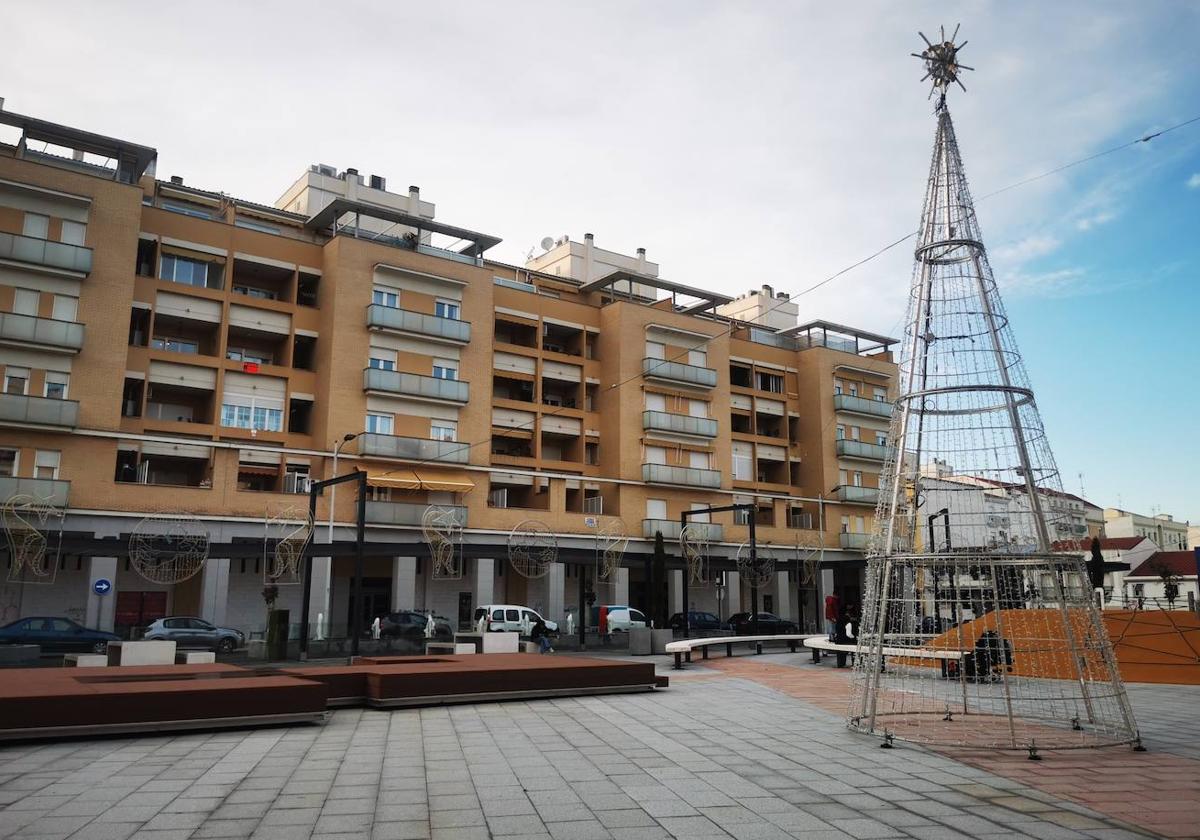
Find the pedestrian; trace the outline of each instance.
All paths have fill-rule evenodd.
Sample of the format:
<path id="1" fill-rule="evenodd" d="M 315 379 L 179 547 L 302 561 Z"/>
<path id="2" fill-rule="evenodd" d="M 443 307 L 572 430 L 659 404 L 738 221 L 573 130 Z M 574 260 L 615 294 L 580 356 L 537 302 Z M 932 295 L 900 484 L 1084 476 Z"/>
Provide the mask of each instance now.
<path id="1" fill-rule="evenodd" d="M 834 642 L 837 634 L 837 624 L 842 611 L 842 606 L 840 597 L 835 593 L 826 596 L 825 601 L 825 620 L 827 636 L 830 642 Z"/>
<path id="2" fill-rule="evenodd" d="M 533 625 L 530 634 L 530 639 L 539 643 L 539 653 L 544 654 L 554 652 L 550 641 L 548 628 L 545 624 L 543 619 L 539 616 L 537 620 Z"/>
<path id="3" fill-rule="evenodd" d="M 843 606 L 835 623 L 836 628 L 834 642 L 840 645 L 855 645 L 857 627 L 847 608 Z M 840 650 L 836 652 L 837 668 L 845 668 L 848 652 Z"/>

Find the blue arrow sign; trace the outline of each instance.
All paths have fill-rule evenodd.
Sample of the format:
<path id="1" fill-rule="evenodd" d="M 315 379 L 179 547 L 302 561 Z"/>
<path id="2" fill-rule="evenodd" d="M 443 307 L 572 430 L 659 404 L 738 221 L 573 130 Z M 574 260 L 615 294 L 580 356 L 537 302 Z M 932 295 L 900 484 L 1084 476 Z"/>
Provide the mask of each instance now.
<path id="1" fill-rule="evenodd" d="M 93 582 L 93 591 L 98 595 L 106 595 L 112 590 L 112 583 L 108 579 L 100 578 Z"/>

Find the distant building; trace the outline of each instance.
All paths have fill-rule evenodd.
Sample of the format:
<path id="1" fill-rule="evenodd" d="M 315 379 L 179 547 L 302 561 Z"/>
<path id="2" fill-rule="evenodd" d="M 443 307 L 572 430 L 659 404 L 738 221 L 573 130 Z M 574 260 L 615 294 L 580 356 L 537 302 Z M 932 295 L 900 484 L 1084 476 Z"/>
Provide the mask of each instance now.
<path id="1" fill-rule="evenodd" d="M 1104 585 L 1106 606 L 1123 607 L 1127 601 L 1124 582 L 1130 572 L 1159 551 L 1159 547 L 1146 537 L 1100 537 L 1101 554 L 1104 558 L 1106 571 Z M 1054 542 L 1053 551 L 1061 553 L 1074 553 L 1090 557 L 1092 540 L 1091 536 L 1082 539 Z"/>
<path id="2" fill-rule="evenodd" d="M 1189 540 L 1189 523 L 1185 521 L 1177 521 L 1170 514 L 1158 514 L 1154 516 L 1146 516 L 1115 508 L 1108 508 L 1104 510 L 1105 524 L 1104 534 L 1109 537 L 1141 536 L 1149 538 L 1164 551 L 1180 551 L 1188 549 L 1192 544 Z"/>
<path id="3" fill-rule="evenodd" d="M 1125 598 L 1127 606 L 1151 609 L 1167 609 L 1171 606 L 1166 600 L 1165 583 L 1161 572 L 1166 571 L 1175 577 L 1178 591 L 1173 607 L 1177 609 L 1187 609 L 1189 593 L 1198 598 L 1196 556 L 1194 551 L 1158 551 L 1133 569 L 1124 579 Z"/>

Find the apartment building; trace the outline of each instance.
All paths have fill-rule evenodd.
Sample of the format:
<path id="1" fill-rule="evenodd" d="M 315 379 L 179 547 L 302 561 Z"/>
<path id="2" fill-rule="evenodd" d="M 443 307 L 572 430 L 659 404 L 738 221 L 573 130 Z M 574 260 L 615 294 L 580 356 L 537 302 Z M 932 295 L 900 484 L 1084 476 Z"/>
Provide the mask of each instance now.
<path id="1" fill-rule="evenodd" d="M 527 603 L 558 619 L 589 590 L 600 603 L 644 603 L 653 538 L 662 532 L 672 561 L 666 585 L 673 611 L 685 602 L 726 615 L 750 606 L 734 562 L 753 516 L 760 550 L 777 559 L 776 580 L 759 592 L 759 607 L 814 624 L 820 596 L 835 587 L 857 599 L 896 385 L 890 338 L 819 320 L 799 325 L 797 308 L 766 286 L 737 299 L 664 279 L 642 249 L 632 257 L 563 236 L 522 267 L 487 259 L 498 237 L 444 223 L 416 187 L 393 194 L 383 178 L 316 164 L 268 207 L 154 174 L 155 149 L 0 110 L 0 477 L 7 533 L 40 535 L 51 563 L 39 573 L 14 567 L 12 545 L 0 591 L 0 617 L 66 613 L 92 626 L 128 631 L 165 614 L 194 614 L 253 633 L 262 628 L 268 545 L 307 508 L 309 482 L 358 469 L 368 474 L 361 620 L 392 608 L 430 609 L 465 624 L 480 603 Z M 346 633 L 355 560 L 335 547 L 355 543 L 358 498 L 352 484 L 317 499 L 312 596 L 304 605 L 300 584 L 284 579 L 277 604 L 327 634 Z M 129 551 L 131 533 L 174 517 L 181 532 L 205 534 L 210 550 L 192 575 L 177 581 L 146 573 Z M 508 535 L 531 519 L 549 528 L 559 559 L 541 578 L 522 578 L 508 562 Z M 699 516 L 711 582 L 686 588 L 678 542 L 682 512 L 737 502 L 754 510 Z M 421 519 L 432 506 L 455 520 L 456 574 L 434 575 Z M 620 571 L 597 580 L 600 535 L 615 527 L 630 535 Z"/>
<path id="2" fill-rule="evenodd" d="M 1159 514 L 1148 516 L 1116 508 L 1105 508 L 1104 513 L 1104 534 L 1109 537 L 1144 537 L 1150 539 L 1163 551 L 1182 551 L 1194 546 L 1189 540 L 1190 522 L 1178 521 L 1170 514 Z"/>

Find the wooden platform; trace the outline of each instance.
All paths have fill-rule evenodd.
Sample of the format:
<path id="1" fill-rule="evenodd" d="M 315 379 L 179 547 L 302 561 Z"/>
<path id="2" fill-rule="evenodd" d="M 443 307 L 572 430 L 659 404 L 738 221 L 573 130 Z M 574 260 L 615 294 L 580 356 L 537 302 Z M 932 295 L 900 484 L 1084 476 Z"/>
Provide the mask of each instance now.
<path id="1" fill-rule="evenodd" d="M 126 667 L 99 669 L 7 669 L 0 673 L 0 740 L 120 733 L 271 725 L 324 720 L 327 709 L 354 705 L 381 708 L 526 699 L 654 690 L 656 683 L 653 664 L 530 654 L 490 654 L 484 655 L 367 658 L 351 666 L 248 669 L 225 664 Z"/>

